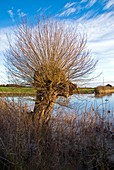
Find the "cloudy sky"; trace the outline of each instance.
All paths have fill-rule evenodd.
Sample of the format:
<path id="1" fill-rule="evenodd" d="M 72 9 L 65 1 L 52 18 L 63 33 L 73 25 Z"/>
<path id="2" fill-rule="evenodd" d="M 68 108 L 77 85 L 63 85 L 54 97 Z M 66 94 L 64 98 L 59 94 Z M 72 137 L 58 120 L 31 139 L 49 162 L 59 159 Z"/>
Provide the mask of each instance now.
<path id="1" fill-rule="evenodd" d="M 96 76 L 101 73 L 101 75 L 93 81 L 99 84 L 108 83 L 114 84 L 114 0 L 78 0 L 74 1 L 62 0 L 23 0 L 25 1 L 19 0 L 1 0 L 0 3 L 0 84 L 7 83 L 8 81 L 5 70 L 4 63 L 4 53 L 8 46 L 6 34 L 10 35 L 16 24 L 24 17 L 28 18 L 32 21 L 38 15 L 44 15 L 53 17 L 57 19 L 66 20 L 67 24 L 71 24 L 77 27 L 82 33 L 86 33 L 88 42 L 87 41 L 87 46 L 90 51 L 92 56 L 99 60 L 94 76 Z M 93 83 L 91 81 L 91 86 Z"/>

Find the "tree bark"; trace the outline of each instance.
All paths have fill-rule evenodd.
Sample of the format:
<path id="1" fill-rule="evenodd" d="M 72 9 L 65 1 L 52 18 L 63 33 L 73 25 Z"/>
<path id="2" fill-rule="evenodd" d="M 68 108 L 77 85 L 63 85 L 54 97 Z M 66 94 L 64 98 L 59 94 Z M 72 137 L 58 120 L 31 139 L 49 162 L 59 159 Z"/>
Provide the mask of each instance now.
<path id="1" fill-rule="evenodd" d="M 42 90 L 37 90 L 35 105 L 34 110 L 34 114 L 38 116 L 37 117 L 38 121 L 42 124 L 48 124 L 48 123 L 50 119 L 53 107 L 55 102 L 57 98 L 57 93 L 55 92 L 53 92 L 49 90 L 50 91 Z"/>

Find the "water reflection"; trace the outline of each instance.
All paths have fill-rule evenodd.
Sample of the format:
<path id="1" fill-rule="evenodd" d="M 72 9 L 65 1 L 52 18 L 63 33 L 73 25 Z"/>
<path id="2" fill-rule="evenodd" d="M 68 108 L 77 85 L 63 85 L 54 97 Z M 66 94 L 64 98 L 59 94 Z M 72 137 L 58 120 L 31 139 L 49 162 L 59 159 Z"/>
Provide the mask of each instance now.
<path id="1" fill-rule="evenodd" d="M 85 111 L 86 112 L 91 110 L 92 109 L 93 109 L 99 112 L 100 114 L 105 115 L 107 113 L 113 114 L 114 112 L 114 93 L 110 94 L 112 95 L 107 94 L 109 95 L 96 96 L 93 94 L 87 94 L 73 95 L 70 97 L 69 98 L 67 103 L 67 107 L 76 112 L 81 113 Z M 58 100 L 60 100 L 59 98 Z"/>
<path id="2" fill-rule="evenodd" d="M 85 94 L 76 94 L 71 96 L 67 99 L 63 98 L 65 97 L 58 98 L 54 106 L 54 108 L 57 112 L 58 109 L 67 110 L 69 112 L 81 112 L 85 110 L 83 109 L 90 110 L 92 108 L 99 110 L 103 115 L 104 111 L 109 113 L 114 111 L 114 93 L 111 94 L 103 95 Z M 32 111 L 33 111 L 35 102 L 35 97 L 33 96 L 19 96 L 13 97 L 9 96 L 11 97 L 0 97 L 1 99 L 4 98 L 8 101 L 12 101 L 21 105 L 28 105 L 28 109 Z"/>
<path id="3" fill-rule="evenodd" d="M 112 93 L 108 93 L 106 94 L 95 94 L 95 98 L 102 98 L 106 96 L 112 96 Z"/>
<path id="4" fill-rule="evenodd" d="M 28 107 L 28 111 L 33 111 L 35 103 L 35 97 L 33 96 L 14 96 L 16 97 L 12 96 L 7 96 L 5 97 L 0 97 L 0 99 L 3 99 L 7 101 L 8 102 L 12 101 L 13 102 L 17 104 L 21 107 L 23 106 L 27 106 Z"/>

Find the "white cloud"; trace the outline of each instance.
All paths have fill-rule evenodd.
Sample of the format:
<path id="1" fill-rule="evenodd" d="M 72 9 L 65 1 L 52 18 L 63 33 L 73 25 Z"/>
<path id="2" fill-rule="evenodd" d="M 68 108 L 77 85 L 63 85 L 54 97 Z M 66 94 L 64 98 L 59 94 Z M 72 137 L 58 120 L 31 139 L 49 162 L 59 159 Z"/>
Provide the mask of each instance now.
<path id="1" fill-rule="evenodd" d="M 114 0 L 109 0 L 104 8 L 104 9 L 108 9 L 113 6 L 114 6 Z"/>
<path id="2" fill-rule="evenodd" d="M 77 3 L 75 2 L 71 2 L 73 3 L 68 3 L 63 7 L 65 8 L 69 8 L 75 5 Z"/>
<path id="3" fill-rule="evenodd" d="M 8 80 L 7 78 L 6 69 L 4 65 L 4 59 L 3 61 L 4 57 L 3 59 L 3 54 L 0 53 L 0 84 L 7 84 Z"/>
<path id="4" fill-rule="evenodd" d="M 74 13 L 75 13 L 76 9 L 77 8 L 68 8 L 68 9 L 60 13 L 59 16 L 68 16 Z"/>
<path id="5" fill-rule="evenodd" d="M 16 21 L 14 19 L 14 15 L 13 8 L 7 11 L 9 15 L 13 22 Z"/>
<path id="6" fill-rule="evenodd" d="M 82 0 L 81 3 L 83 3 L 87 2 L 87 0 Z"/>
<path id="7" fill-rule="evenodd" d="M 76 12 L 76 10 L 78 10 L 77 6 L 76 8 L 75 5 L 76 7 L 76 2 L 72 2 L 71 4 L 70 2 L 68 3 L 64 6 L 62 10 L 60 10 L 60 11 L 56 16 L 62 17 L 66 16 L 70 16 L 72 14 Z"/>
<path id="8" fill-rule="evenodd" d="M 22 9 L 18 9 L 17 12 L 17 14 L 19 18 L 23 18 L 24 17 L 28 15 L 22 11 L 20 10 Z M 13 22 L 15 21 L 14 17 L 15 15 L 13 11 L 13 8 L 7 11 L 9 15 Z"/>
<path id="9" fill-rule="evenodd" d="M 12 10 L 8 10 L 8 12 L 11 18 L 12 16 L 13 18 L 14 14 Z"/>
<path id="10" fill-rule="evenodd" d="M 8 48 L 7 35 L 8 32 L 11 33 L 11 29 L 9 28 L 3 28 L 5 29 L 0 29 L 0 53 L 1 53 L 5 52 L 5 48 L 6 50 Z"/>
<path id="11" fill-rule="evenodd" d="M 80 29 L 83 33 L 87 33 L 88 41 L 87 45 L 90 50 L 92 55 L 96 57 L 99 61 L 99 63 L 97 67 L 96 68 L 96 72 L 94 73 L 98 74 L 102 72 L 101 76 L 100 77 L 99 76 L 97 80 L 101 80 L 102 77 L 104 77 L 106 82 L 107 81 L 111 80 L 110 81 L 114 79 L 113 74 L 111 74 L 114 67 L 114 13 L 112 12 L 108 12 L 110 13 L 105 13 L 94 18 L 88 20 L 84 17 L 79 19 L 78 21 L 79 31 Z"/>
<path id="12" fill-rule="evenodd" d="M 91 42 L 91 40 L 100 41 L 105 40 L 113 38 L 114 34 L 114 21 L 113 23 L 114 17 L 111 12 L 110 13 L 106 13 L 96 17 L 90 20 L 82 21 L 83 26 L 84 24 L 84 30 L 85 28 L 88 33 L 88 37 Z"/>
<path id="13" fill-rule="evenodd" d="M 10 36 L 11 36 L 11 40 L 13 41 L 13 37 L 12 30 L 16 29 L 13 27 L 7 27 L 9 28 L 4 28 L 0 29 L 0 84 L 7 84 L 8 82 L 7 76 L 6 69 L 4 65 L 5 64 L 4 61 L 4 54 L 9 47 L 8 40 L 7 39 L 7 35 Z"/>
<path id="14" fill-rule="evenodd" d="M 89 8 L 93 6 L 96 2 L 98 0 L 90 0 L 86 7 Z"/>
<path id="15" fill-rule="evenodd" d="M 17 12 L 18 16 L 21 18 L 26 16 L 28 15 L 20 10 L 22 9 L 18 9 Z"/>

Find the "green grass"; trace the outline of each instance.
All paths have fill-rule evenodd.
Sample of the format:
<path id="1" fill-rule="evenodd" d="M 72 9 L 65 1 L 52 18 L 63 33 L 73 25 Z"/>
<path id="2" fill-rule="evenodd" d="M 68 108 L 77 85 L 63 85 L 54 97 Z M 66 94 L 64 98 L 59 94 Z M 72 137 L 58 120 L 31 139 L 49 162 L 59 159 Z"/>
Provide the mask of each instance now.
<path id="1" fill-rule="evenodd" d="M 0 87 L 0 95 L 8 95 L 6 94 L 10 95 L 13 94 L 14 95 L 18 95 L 16 94 L 21 95 L 35 95 L 36 94 L 36 90 L 34 88 L 28 87 Z M 94 88 L 78 88 L 78 93 L 81 94 L 90 94 L 94 93 Z M 77 88 L 75 91 L 74 89 L 74 94 L 77 93 Z"/>
<path id="2" fill-rule="evenodd" d="M 79 95 L 80 93 L 83 94 L 90 94 L 94 93 L 95 89 L 93 88 L 78 88 Z"/>
<path id="3" fill-rule="evenodd" d="M 18 94 L 27 95 L 25 94 L 30 95 L 35 95 L 36 91 L 34 88 L 26 87 L 20 87 L 22 88 L 18 87 L 0 87 L 0 94 L 3 94 L 1 95 L 6 94 Z"/>

